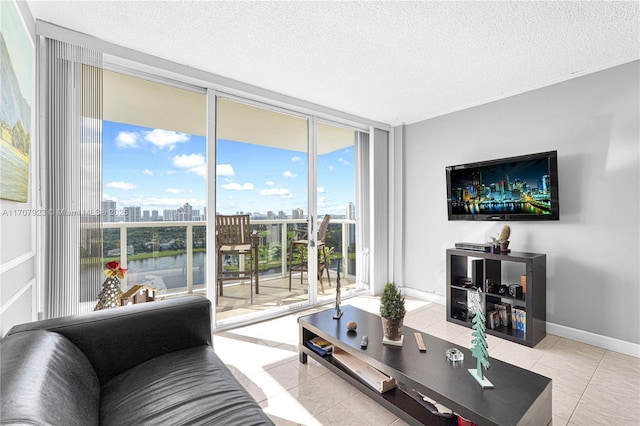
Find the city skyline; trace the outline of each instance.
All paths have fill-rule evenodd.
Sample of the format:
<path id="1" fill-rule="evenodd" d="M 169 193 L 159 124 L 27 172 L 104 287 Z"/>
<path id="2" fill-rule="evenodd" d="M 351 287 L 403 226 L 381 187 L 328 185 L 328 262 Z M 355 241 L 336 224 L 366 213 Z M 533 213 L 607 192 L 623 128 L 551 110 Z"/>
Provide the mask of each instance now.
<path id="1" fill-rule="evenodd" d="M 103 123 L 103 201 L 115 201 L 117 208 L 136 207 L 150 212 L 176 209 L 187 204 L 204 215 L 207 190 L 206 137 L 166 130 L 155 129 L 107 121 Z M 222 214 L 234 214 L 241 212 L 264 214 L 283 211 L 290 212 L 300 208 L 307 212 L 307 153 L 219 139 L 216 145 L 216 212 Z M 353 146 L 317 156 L 318 214 L 348 215 L 348 206 L 355 198 L 355 154 Z"/>
<path id="2" fill-rule="evenodd" d="M 182 206 L 175 209 L 151 210 L 142 210 L 140 206 L 126 206 L 118 207 L 116 202 L 112 200 L 103 200 L 101 208 L 101 214 L 103 222 L 136 222 L 159 221 L 206 221 L 206 206 L 203 212 L 186 203 Z M 248 212 L 238 211 L 234 214 L 248 214 L 255 219 L 265 219 L 269 220 L 282 219 L 305 219 L 307 216 L 302 208 L 292 209 L 291 214 L 287 214 L 283 209 L 276 213 L 270 210 L 265 213 L 261 212 Z M 355 203 L 349 202 L 345 207 L 344 214 L 334 214 L 334 218 L 344 218 L 355 220 Z"/>

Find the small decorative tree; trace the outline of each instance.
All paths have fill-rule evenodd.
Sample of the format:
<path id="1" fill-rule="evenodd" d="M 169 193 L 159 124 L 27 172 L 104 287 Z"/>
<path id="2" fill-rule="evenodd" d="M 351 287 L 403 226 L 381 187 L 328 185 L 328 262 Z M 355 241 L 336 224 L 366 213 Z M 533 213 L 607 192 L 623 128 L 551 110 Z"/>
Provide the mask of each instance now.
<path id="1" fill-rule="evenodd" d="M 382 324 L 384 336 L 383 343 L 394 344 L 393 342 L 399 342 L 396 344 L 401 345 L 403 338 L 402 334 L 403 320 L 406 313 L 405 299 L 393 282 L 388 282 L 385 287 L 382 295 L 380 299 L 380 313 L 382 320 Z"/>
<path id="2" fill-rule="evenodd" d="M 127 270 L 126 268 L 121 268 L 119 262 L 115 261 L 106 263 L 104 272 L 107 277 L 103 283 L 101 291 L 98 296 L 98 302 L 93 311 L 117 307 L 120 306 L 120 302 L 119 298 L 121 294 L 120 281 L 124 276 Z"/>
<path id="3" fill-rule="evenodd" d="M 472 341 L 473 346 L 471 349 L 472 354 L 477 360 L 477 368 L 468 370 L 469 372 L 483 388 L 493 388 L 493 384 L 483 376 L 482 368 L 488 369 L 490 366 L 488 359 L 488 345 L 486 341 L 486 331 L 485 318 L 481 303 L 480 302 L 480 291 L 478 288 L 476 297 L 474 297 L 475 304 L 474 309 L 475 314 L 473 318 L 472 335 L 474 338 Z"/>

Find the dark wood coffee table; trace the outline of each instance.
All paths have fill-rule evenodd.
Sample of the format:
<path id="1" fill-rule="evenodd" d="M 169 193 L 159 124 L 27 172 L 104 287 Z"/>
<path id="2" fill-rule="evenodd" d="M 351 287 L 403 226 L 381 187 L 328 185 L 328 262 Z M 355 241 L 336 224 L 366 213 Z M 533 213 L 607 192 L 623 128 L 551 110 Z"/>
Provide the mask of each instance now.
<path id="1" fill-rule="evenodd" d="M 415 329 L 404 326 L 404 343 L 401 347 L 382 344 L 382 329 L 380 317 L 351 306 L 344 306 L 341 319 L 333 320 L 334 309 L 299 317 L 300 344 L 299 342 L 300 362 L 305 363 L 310 356 L 340 376 L 409 424 L 428 424 L 426 409 L 414 398 L 416 390 L 479 425 L 549 425 L 552 419 L 552 380 L 546 377 L 490 357 L 491 368 L 486 371 L 486 376 L 494 385 L 494 389 L 482 389 L 466 370 L 477 367 L 469 349 L 421 332 L 427 352 L 419 352 L 414 335 Z M 327 340 L 337 347 L 395 379 L 400 384 L 397 388 L 382 394 L 363 382 L 360 378 L 329 355 L 321 356 L 306 346 L 305 342 L 316 336 Z M 457 348 L 464 353 L 464 362 L 454 364 L 446 359 L 444 351 L 449 348 Z M 358 323 L 356 332 L 349 332 L 345 326 L 350 319 Z M 363 335 L 368 335 L 368 346 L 365 350 L 359 346 Z"/>

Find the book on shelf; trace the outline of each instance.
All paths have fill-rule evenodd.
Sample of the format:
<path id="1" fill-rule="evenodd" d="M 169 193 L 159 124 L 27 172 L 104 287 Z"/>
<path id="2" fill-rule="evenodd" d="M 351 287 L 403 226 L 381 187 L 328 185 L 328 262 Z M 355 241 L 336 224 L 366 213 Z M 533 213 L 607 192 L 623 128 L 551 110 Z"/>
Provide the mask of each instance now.
<path id="1" fill-rule="evenodd" d="M 331 354 L 333 347 L 331 343 L 325 340 L 318 337 L 314 337 L 313 339 L 307 340 L 307 346 L 312 350 L 322 356 L 325 356 Z"/>
<path id="2" fill-rule="evenodd" d="M 318 336 L 317 336 L 313 338 L 308 341 L 313 345 L 317 347 L 325 350 L 330 351 L 332 346 L 332 343 Z"/>
<path id="3" fill-rule="evenodd" d="M 495 305 L 495 309 L 499 312 L 501 326 L 502 325 L 506 327 L 510 326 L 511 320 L 511 304 L 509 303 L 503 302 Z"/>
<path id="4" fill-rule="evenodd" d="M 522 307 L 514 307 L 512 310 L 512 319 L 513 325 L 511 326 L 517 330 L 522 331 L 526 333 L 526 310 Z"/>
<path id="5" fill-rule="evenodd" d="M 496 310 L 492 310 L 487 313 L 487 318 L 488 328 L 493 329 L 495 329 L 499 327 L 501 323 L 500 320 L 500 315 L 498 311 Z"/>

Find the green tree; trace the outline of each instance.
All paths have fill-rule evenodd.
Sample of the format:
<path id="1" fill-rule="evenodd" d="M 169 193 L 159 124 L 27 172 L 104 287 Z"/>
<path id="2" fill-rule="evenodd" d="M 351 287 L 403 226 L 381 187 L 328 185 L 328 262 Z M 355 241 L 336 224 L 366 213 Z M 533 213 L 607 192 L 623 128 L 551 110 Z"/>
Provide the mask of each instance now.
<path id="1" fill-rule="evenodd" d="M 488 345 L 486 341 L 486 329 L 484 313 L 480 301 L 479 291 L 474 308 L 475 314 L 472 321 L 473 323 L 472 330 L 473 328 L 472 336 L 474 337 L 472 341 L 473 346 L 471 350 L 472 355 L 477 359 L 477 363 L 476 374 L 478 378 L 483 379 L 483 375 L 482 368 L 488 369 L 490 366 L 488 359 L 488 350 L 487 352 Z"/>

